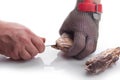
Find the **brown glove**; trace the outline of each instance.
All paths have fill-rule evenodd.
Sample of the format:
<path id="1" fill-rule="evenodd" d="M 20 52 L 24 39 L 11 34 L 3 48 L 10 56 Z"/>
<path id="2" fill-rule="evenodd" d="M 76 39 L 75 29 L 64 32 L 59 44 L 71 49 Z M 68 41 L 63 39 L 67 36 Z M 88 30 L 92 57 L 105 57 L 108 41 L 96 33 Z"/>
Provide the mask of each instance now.
<path id="1" fill-rule="evenodd" d="M 60 35 L 64 34 L 62 33 L 67 33 L 73 37 L 73 42 L 74 42 L 72 47 L 70 48 L 66 54 L 66 55 L 71 57 L 75 57 L 79 59 L 85 58 L 87 56 L 94 52 L 96 49 L 98 37 L 99 19 L 100 21 L 99 17 L 100 19 L 100 14 L 99 14 L 92 12 L 87 12 L 79 11 L 76 9 L 72 11 L 64 22 L 60 30 Z"/>

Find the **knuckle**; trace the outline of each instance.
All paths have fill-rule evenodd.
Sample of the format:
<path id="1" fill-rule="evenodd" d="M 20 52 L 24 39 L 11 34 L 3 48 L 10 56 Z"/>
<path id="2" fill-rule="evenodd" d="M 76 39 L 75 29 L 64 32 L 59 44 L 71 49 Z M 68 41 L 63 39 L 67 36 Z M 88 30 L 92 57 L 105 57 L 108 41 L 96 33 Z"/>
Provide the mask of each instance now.
<path id="1" fill-rule="evenodd" d="M 28 43 L 28 38 L 24 36 L 19 35 L 19 41 L 21 41 L 23 43 Z"/>
<path id="2" fill-rule="evenodd" d="M 26 51 L 23 51 L 19 53 L 21 61 L 22 60 L 27 60 L 31 59 L 31 55 L 30 54 L 25 52 Z"/>
<path id="3" fill-rule="evenodd" d="M 40 53 L 44 51 L 45 50 L 45 46 L 43 44 L 40 48 Z"/>
<path id="4" fill-rule="evenodd" d="M 31 57 L 37 56 L 36 55 L 40 52 L 36 49 L 33 49 L 35 50 L 31 51 Z"/>
<path id="5" fill-rule="evenodd" d="M 29 29 L 25 28 L 23 28 L 23 31 L 27 33 L 31 33 L 31 31 Z"/>
<path id="6" fill-rule="evenodd" d="M 38 52 L 40 52 L 40 53 L 44 51 L 45 50 L 45 46 L 43 42 L 41 42 L 37 45 L 39 45 L 39 47 L 37 47 Z"/>
<path id="7" fill-rule="evenodd" d="M 45 49 L 45 47 L 41 47 L 43 48 L 40 48 L 40 53 L 42 53 Z"/>

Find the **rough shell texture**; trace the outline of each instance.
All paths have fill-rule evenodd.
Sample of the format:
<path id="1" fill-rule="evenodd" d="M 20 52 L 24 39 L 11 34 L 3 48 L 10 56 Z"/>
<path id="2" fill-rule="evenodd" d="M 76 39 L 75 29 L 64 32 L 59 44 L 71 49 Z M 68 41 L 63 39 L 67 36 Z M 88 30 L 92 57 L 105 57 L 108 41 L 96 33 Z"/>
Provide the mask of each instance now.
<path id="1" fill-rule="evenodd" d="M 59 37 L 56 41 L 56 45 L 51 46 L 56 49 L 61 50 L 65 52 L 67 52 L 70 47 L 72 46 L 73 42 L 69 35 L 65 33 L 63 33 L 60 38 Z"/>
<path id="2" fill-rule="evenodd" d="M 108 49 L 104 51 L 97 55 L 95 56 L 97 57 L 91 58 L 91 59 L 87 61 L 85 65 L 86 65 L 86 70 L 90 73 L 97 73 L 101 72 L 105 70 L 111 66 L 113 64 L 119 59 L 120 51 L 120 47 L 119 47 L 112 49 Z"/>

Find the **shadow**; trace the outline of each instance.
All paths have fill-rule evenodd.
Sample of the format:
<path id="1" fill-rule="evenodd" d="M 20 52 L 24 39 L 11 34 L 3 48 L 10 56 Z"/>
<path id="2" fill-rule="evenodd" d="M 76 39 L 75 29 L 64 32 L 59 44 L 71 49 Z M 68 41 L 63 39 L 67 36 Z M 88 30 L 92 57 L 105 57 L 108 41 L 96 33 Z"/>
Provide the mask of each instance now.
<path id="1" fill-rule="evenodd" d="M 80 74 L 85 75 L 86 73 L 85 68 L 84 70 L 85 66 L 86 59 L 82 60 L 78 60 L 73 58 L 67 57 L 63 55 L 64 53 L 63 52 L 59 52 L 56 59 L 52 62 L 50 66 L 52 66 L 57 70 L 63 70 L 69 73 L 71 73 L 77 76 L 78 75 L 79 77 Z"/>
<path id="2" fill-rule="evenodd" d="M 47 72 L 62 71 L 69 75 L 70 76 L 79 77 L 84 79 L 81 80 L 85 79 L 83 80 L 91 80 L 89 79 L 94 80 L 98 79 L 100 80 L 104 79 L 104 77 L 111 74 L 110 72 L 111 72 L 115 73 L 117 69 L 118 72 L 118 70 L 120 65 L 114 66 L 99 74 L 88 74 L 85 69 L 85 62 L 90 58 L 94 56 L 96 54 L 93 54 L 82 60 L 77 60 L 73 58 L 65 57 L 63 54 L 65 53 L 60 52 L 50 48 L 50 49 L 48 48 L 44 53 L 35 57 L 34 59 L 26 61 L 14 61 L 9 59 L 5 59 L 7 58 L 3 56 L 0 56 L 0 68 L 4 67 L 12 69 L 21 70 L 21 69 L 25 71 L 27 70 L 34 71 L 34 70 L 39 72 L 39 71 L 41 72 L 45 71 Z"/>
<path id="3" fill-rule="evenodd" d="M 44 66 L 43 62 L 40 57 L 34 58 L 30 60 L 26 61 L 21 60 L 15 61 L 11 59 L 7 58 L 4 56 L 0 56 L 0 67 L 4 67 L 13 68 L 22 68 L 20 69 L 25 68 L 23 69 L 28 68 L 26 69 L 31 68 L 33 69 L 34 68 L 40 67 L 38 68 L 43 68 Z"/>

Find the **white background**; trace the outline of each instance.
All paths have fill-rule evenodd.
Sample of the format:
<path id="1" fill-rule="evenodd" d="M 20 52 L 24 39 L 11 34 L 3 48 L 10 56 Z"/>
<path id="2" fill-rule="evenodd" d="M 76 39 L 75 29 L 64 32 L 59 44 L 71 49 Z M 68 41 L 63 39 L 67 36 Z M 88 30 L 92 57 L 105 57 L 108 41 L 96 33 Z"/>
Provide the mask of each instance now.
<path id="1" fill-rule="evenodd" d="M 36 58 L 29 61 L 18 62 L 6 60 L 5 56 L 0 56 L 0 80 L 50 80 L 111 80 L 115 80 L 120 79 L 119 74 L 120 76 L 120 61 L 118 61 L 116 65 L 113 66 L 104 72 L 100 74 L 96 75 L 87 75 L 85 70 L 84 69 L 84 64 L 87 59 L 94 56 L 96 54 L 108 48 L 112 48 L 120 46 L 120 19 L 120 15 L 119 6 L 120 8 L 119 0 L 102 0 L 103 7 L 103 11 L 102 18 L 100 23 L 99 36 L 98 44 L 96 52 L 92 55 L 81 61 L 75 60 L 74 59 L 70 60 L 63 58 L 58 50 L 53 49 L 49 47 L 48 46 L 43 54 L 41 54 L 37 55 Z M 58 32 L 60 27 L 62 23 L 69 13 L 74 7 L 77 1 L 73 0 L 0 0 L 0 19 L 6 21 L 21 23 L 30 29 L 35 33 L 38 35 L 46 38 L 46 45 L 51 44 L 53 44 L 55 41 L 59 36 Z"/>

